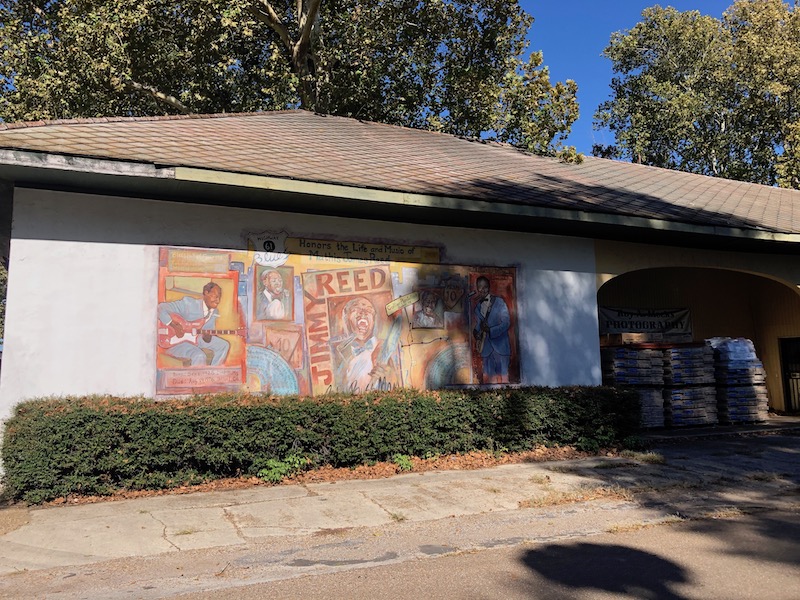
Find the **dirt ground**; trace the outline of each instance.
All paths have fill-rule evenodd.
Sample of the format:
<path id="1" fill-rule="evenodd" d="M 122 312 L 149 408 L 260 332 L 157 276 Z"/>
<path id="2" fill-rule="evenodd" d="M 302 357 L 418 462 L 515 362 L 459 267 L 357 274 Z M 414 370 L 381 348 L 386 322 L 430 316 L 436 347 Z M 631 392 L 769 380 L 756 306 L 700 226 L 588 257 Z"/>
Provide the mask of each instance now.
<path id="1" fill-rule="evenodd" d="M 6 506 L 0 506 L 0 536 L 15 530 L 21 527 L 29 522 L 29 512 L 27 508 L 23 506 L 11 505 Z"/>
<path id="2" fill-rule="evenodd" d="M 390 477 L 403 471 L 394 462 L 379 462 L 373 465 L 363 465 L 352 468 L 343 467 L 337 468 L 326 466 L 309 470 L 292 477 L 287 478 L 279 484 L 268 483 L 256 477 L 225 478 L 204 483 L 177 487 L 163 490 L 151 490 L 121 491 L 109 496 L 88 496 L 72 495 L 55 499 L 45 505 L 83 504 L 162 495 L 239 489 L 257 486 L 290 485 L 360 479 L 377 479 Z M 587 457 L 590 453 L 579 451 L 571 447 L 547 447 L 541 446 L 529 451 L 514 453 L 493 453 L 482 451 L 475 451 L 463 454 L 446 455 L 427 458 L 409 457 L 413 467 L 409 472 L 417 473 L 436 470 L 471 470 L 500 465 L 527 462 L 539 462 L 565 460 Z M 608 455 L 615 454 L 609 450 Z"/>

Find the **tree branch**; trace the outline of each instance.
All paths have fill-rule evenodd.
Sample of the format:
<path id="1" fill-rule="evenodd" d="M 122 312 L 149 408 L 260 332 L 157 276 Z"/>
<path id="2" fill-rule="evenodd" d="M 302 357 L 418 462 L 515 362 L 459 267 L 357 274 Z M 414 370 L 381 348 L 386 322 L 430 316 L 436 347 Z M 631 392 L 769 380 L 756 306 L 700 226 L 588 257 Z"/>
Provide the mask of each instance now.
<path id="1" fill-rule="evenodd" d="M 299 36 L 292 51 L 292 61 L 296 72 L 300 78 L 300 84 L 301 104 L 304 108 L 316 110 L 317 96 L 311 81 L 311 74 L 309 66 L 310 53 L 312 32 L 318 16 L 321 0 L 298 0 L 298 4 L 303 4 L 303 12 L 298 15 Z"/>
<path id="2" fill-rule="evenodd" d="M 164 93 L 151 86 L 147 86 L 131 80 L 127 80 L 124 84 L 127 89 L 135 92 L 148 94 L 154 98 L 171 106 L 184 114 L 188 114 L 191 112 L 189 108 L 173 96 Z"/>
<path id="3" fill-rule="evenodd" d="M 289 52 L 292 70 L 299 77 L 299 90 L 301 104 L 304 108 L 313 109 L 317 103 L 311 80 L 312 76 L 309 65 L 312 32 L 317 20 L 322 0 L 296 0 L 295 4 L 297 12 L 298 36 L 294 41 L 289 30 L 278 15 L 269 0 L 253 0 L 257 5 L 251 5 L 250 11 L 258 20 L 266 24 L 278 34 L 283 44 Z"/>
<path id="4" fill-rule="evenodd" d="M 308 0 L 307 10 L 302 15 L 298 15 L 298 22 L 300 29 L 300 33 L 294 52 L 296 56 L 307 53 L 309 48 L 312 31 L 317 19 L 321 3 L 321 0 Z"/>
<path id="5" fill-rule="evenodd" d="M 266 24 L 276 32 L 287 49 L 292 54 L 294 45 L 288 30 L 274 9 L 269 0 L 256 0 L 261 7 L 258 8 L 251 6 L 251 12 L 257 19 Z"/>

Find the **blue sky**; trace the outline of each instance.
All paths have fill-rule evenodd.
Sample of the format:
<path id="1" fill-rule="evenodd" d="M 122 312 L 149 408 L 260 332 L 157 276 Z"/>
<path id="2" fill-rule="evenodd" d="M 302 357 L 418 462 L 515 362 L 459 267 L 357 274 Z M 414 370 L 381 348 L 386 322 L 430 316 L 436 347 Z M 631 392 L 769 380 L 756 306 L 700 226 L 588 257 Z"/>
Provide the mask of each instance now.
<path id="1" fill-rule="evenodd" d="M 562 2 L 551 0 L 520 0 L 521 7 L 536 19 L 529 33 L 530 50 L 543 50 L 544 64 L 550 68 L 551 82 L 573 79 L 577 82 L 581 117 L 574 125 L 567 143 L 576 147 L 578 151 L 590 154 L 593 143 L 609 144 L 613 142 L 613 134 L 592 130 L 593 115 L 599 104 L 610 97 L 611 62 L 600 55 L 608 43 L 612 32 L 630 29 L 641 19 L 641 10 L 652 5 L 671 6 L 681 11 L 694 10 L 719 18 L 734 0 L 683 0 L 663 1 L 617 0 L 613 2 L 600 0 L 566 0 Z"/>

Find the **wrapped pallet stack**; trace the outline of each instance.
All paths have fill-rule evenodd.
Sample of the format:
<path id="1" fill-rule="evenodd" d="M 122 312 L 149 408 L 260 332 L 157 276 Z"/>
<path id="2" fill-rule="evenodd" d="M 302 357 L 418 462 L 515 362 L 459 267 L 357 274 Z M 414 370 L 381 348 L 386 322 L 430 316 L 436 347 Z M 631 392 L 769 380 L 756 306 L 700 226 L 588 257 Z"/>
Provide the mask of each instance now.
<path id="1" fill-rule="evenodd" d="M 709 425 L 718 423 L 713 349 L 707 345 L 691 345 L 664 349 L 664 397 L 665 425 L 670 426 Z"/>
<path id="2" fill-rule="evenodd" d="M 763 365 L 757 356 L 752 341 L 744 338 L 713 338 L 709 341 L 714 350 L 718 408 L 720 422 L 728 424 L 763 421 L 768 418 L 768 399 L 766 385 L 766 376 Z"/>
<path id="3" fill-rule="evenodd" d="M 645 428 L 665 427 L 665 416 L 664 407 L 663 388 L 659 387 L 637 387 L 636 391 L 639 395 L 641 408 L 641 426 Z"/>
<path id="4" fill-rule="evenodd" d="M 610 347 L 601 349 L 602 372 L 604 382 L 608 385 L 630 386 L 636 389 L 640 398 L 642 414 L 642 426 L 647 428 L 664 426 L 664 408 L 662 392 L 664 372 L 663 367 L 663 354 L 661 350 L 624 347 Z"/>

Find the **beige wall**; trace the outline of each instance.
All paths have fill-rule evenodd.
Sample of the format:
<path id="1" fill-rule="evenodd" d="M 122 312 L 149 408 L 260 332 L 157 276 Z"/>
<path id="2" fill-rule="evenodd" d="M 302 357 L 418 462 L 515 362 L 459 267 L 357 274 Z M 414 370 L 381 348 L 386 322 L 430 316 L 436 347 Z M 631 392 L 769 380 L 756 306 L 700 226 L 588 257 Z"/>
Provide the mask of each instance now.
<path id="1" fill-rule="evenodd" d="M 620 274 L 648 268 L 677 266 L 728 269 L 756 274 L 775 279 L 791 285 L 800 285 L 800 257 L 788 255 L 702 250 L 689 248 L 638 244 L 599 240 L 595 242 L 596 269 L 598 280 L 598 288 L 606 281 Z"/>
<path id="2" fill-rule="evenodd" d="M 715 252 L 597 241 L 598 305 L 604 306 L 640 308 L 691 308 L 694 339 L 699 340 L 717 336 L 745 337 L 754 341 L 758 355 L 765 364 L 771 406 L 777 410 L 785 410 L 779 347 L 779 339 L 785 337 L 800 337 L 800 294 L 796 285 L 800 280 L 800 261 L 796 257 L 755 254 Z"/>

